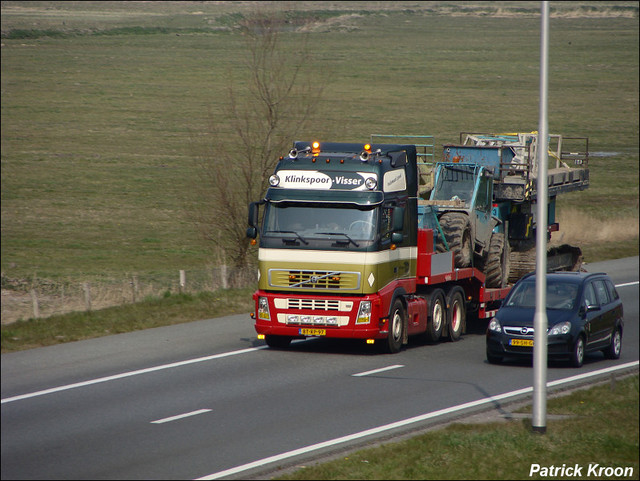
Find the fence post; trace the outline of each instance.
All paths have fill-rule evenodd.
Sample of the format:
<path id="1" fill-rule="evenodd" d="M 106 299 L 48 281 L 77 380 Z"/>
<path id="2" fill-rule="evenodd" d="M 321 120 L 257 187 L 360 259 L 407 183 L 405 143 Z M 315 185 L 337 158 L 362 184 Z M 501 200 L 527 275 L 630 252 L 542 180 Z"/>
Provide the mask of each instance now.
<path id="1" fill-rule="evenodd" d="M 31 294 L 33 309 L 33 317 L 37 319 L 38 318 L 40 317 L 39 303 L 35 289 L 31 289 L 30 294 Z"/>
<path id="2" fill-rule="evenodd" d="M 179 273 L 179 292 L 182 293 L 185 287 L 186 283 L 186 277 L 185 270 L 180 270 Z"/>
<path id="3" fill-rule="evenodd" d="M 132 303 L 135 303 L 136 301 L 138 289 L 138 277 L 134 275 L 131 280 L 132 294 Z"/>
<path id="4" fill-rule="evenodd" d="M 227 265 L 222 263 L 221 268 L 221 282 L 223 290 L 228 288 L 227 273 Z"/>
<path id="5" fill-rule="evenodd" d="M 84 292 L 85 306 L 87 311 L 91 311 L 92 308 L 91 304 L 91 300 L 90 285 L 87 281 L 82 284 Z"/>

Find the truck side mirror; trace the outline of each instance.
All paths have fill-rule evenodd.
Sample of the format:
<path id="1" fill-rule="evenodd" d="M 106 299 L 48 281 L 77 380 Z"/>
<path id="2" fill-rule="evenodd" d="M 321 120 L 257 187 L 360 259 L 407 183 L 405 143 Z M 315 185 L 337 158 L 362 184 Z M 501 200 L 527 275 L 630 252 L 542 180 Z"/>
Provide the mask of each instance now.
<path id="1" fill-rule="evenodd" d="M 246 233 L 247 238 L 254 239 L 257 237 L 257 228 L 252 226 L 247 228 Z"/>
<path id="2" fill-rule="evenodd" d="M 258 207 L 259 203 L 257 202 L 253 202 L 249 204 L 248 217 L 248 226 L 256 228 L 258 224 Z"/>
<path id="3" fill-rule="evenodd" d="M 391 159 L 390 163 L 393 168 L 399 167 L 403 166 L 407 164 L 407 156 L 405 151 L 399 151 L 397 152 L 389 152 L 388 156 L 389 155 Z"/>
<path id="4" fill-rule="evenodd" d="M 404 207 L 393 207 L 393 221 L 392 232 L 401 232 L 404 227 Z"/>

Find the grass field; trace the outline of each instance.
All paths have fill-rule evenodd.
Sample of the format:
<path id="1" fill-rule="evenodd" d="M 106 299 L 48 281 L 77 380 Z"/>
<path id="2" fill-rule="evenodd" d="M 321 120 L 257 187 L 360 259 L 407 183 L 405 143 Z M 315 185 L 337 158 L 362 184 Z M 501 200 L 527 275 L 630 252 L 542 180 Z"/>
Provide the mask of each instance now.
<path id="1" fill-rule="evenodd" d="M 450 479 L 636 479 L 640 465 L 638 459 L 638 375 L 548 399 L 547 433 L 543 435 L 531 434 L 531 406 L 519 410 L 530 414 L 524 417 L 514 416 L 512 420 L 476 424 L 463 421 L 399 442 L 387 442 L 373 448 L 347 453 L 330 462 L 310 463 L 273 479 L 321 480 L 342 479 L 403 479 L 407 480 Z M 534 463 L 543 467 L 581 466 L 581 476 L 574 477 L 565 475 L 545 476 L 540 472 L 531 475 L 531 468 Z M 589 467 L 596 464 L 600 467 L 627 468 L 626 475 L 593 476 L 589 474 Z"/>
<path id="2" fill-rule="evenodd" d="M 5 311 L 5 291 L 27 293 L 32 286 L 60 293 L 60 286 L 78 286 L 84 281 L 114 285 L 116 290 L 133 277 L 159 279 L 159 291 L 174 290 L 178 269 L 197 275 L 224 262 L 224 253 L 202 240 L 185 215 L 185 203 L 195 176 L 193 160 L 206 129 L 208 111 L 219 113 L 225 101 L 226 72 L 242 76 L 242 40 L 233 27 L 240 14 L 256 7 L 248 2 L 2 2 L 1 259 L 4 321 L 11 313 Z M 309 20 L 305 28 L 313 48 L 315 71 L 327 84 L 321 107 L 322 120 L 306 136 L 340 141 L 365 141 L 371 133 L 434 134 L 436 145 L 457 141 L 460 131 L 528 131 L 537 129 L 539 70 L 539 2 L 296 2 L 297 16 Z M 550 76 L 549 131 L 567 136 L 589 136 L 591 155 L 591 188 L 559 198 L 560 235 L 581 245 L 587 262 L 638 254 L 638 2 L 553 2 L 550 29 Z M 282 36 L 284 42 L 297 42 L 302 34 L 292 31 Z"/>

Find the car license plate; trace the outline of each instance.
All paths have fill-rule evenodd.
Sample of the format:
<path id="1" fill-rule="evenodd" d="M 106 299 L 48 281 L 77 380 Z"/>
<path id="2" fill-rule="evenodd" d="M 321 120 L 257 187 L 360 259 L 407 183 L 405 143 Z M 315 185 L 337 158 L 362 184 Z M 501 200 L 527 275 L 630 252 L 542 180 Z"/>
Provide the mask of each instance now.
<path id="1" fill-rule="evenodd" d="M 300 335 L 311 336 L 325 336 L 326 334 L 326 329 L 303 328 L 300 328 L 299 333 Z"/>
<path id="2" fill-rule="evenodd" d="M 521 339 L 510 339 L 509 344 L 512 346 L 533 347 L 534 343 L 534 341 L 533 340 Z"/>

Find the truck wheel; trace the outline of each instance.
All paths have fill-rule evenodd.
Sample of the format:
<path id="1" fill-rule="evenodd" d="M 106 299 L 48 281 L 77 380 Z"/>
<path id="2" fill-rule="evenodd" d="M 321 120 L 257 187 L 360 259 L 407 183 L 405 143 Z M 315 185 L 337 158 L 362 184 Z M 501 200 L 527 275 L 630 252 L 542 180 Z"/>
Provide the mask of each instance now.
<path id="1" fill-rule="evenodd" d="M 389 331 L 385 348 L 388 353 L 396 353 L 400 351 L 402 344 L 405 322 L 405 318 L 406 316 L 404 307 L 400 299 L 395 299 L 389 320 Z"/>
<path id="2" fill-rule="evenodd" d="M 441 289 L 437 289 L 432 292 L 428 302 L 429 302 L 429 314 L 427 322 L 427 331 L 426 336 L 428 341 L 437 342 L 440 338 L 442 334 L 443 328 L 447 320 L 446 317 L 446 306 L 444 297 L 444 293 Z"/>
<path id="3" fill-rule="evenodd" d="M 460 337 L 464 329 L 464 325 L 466 321 L 466 314 L 464 296 L 464 292 L 460 287 L 456 287 L 451 290 L 447 299 L 447 310 L 448 332 L 449 339 L 452 341 L 457 341 Z"/>
<path id="4" fill-rule="evenodd" d="M 439 218 L 439 222 L 450 249 L 453 252 L 455 260 L 455 266 L 460 268 L 471 266 L 473 255 L 473 245 L 471 237 L 471 227 L 468 215 L 460 212 L 446 212 Z"/>
<path id="5" fill-rule="evenodd" d="M 484 270 L 486 278 L 486 286 L 490 288 L 501 288 L 506 286 L 509 274 L 509 245 L 507 241 L 505 244 L 505 237 L 503 233 L 492 233 L 487 259 Z"/>
<path id="6" fill-rule="evenodd" d="M 286 348 L 290 345 L 292 338 L 288 336 L 266 335 L 265 340 L 266 344 L 271 348 L 278 349 L 282 349 Z"/>

